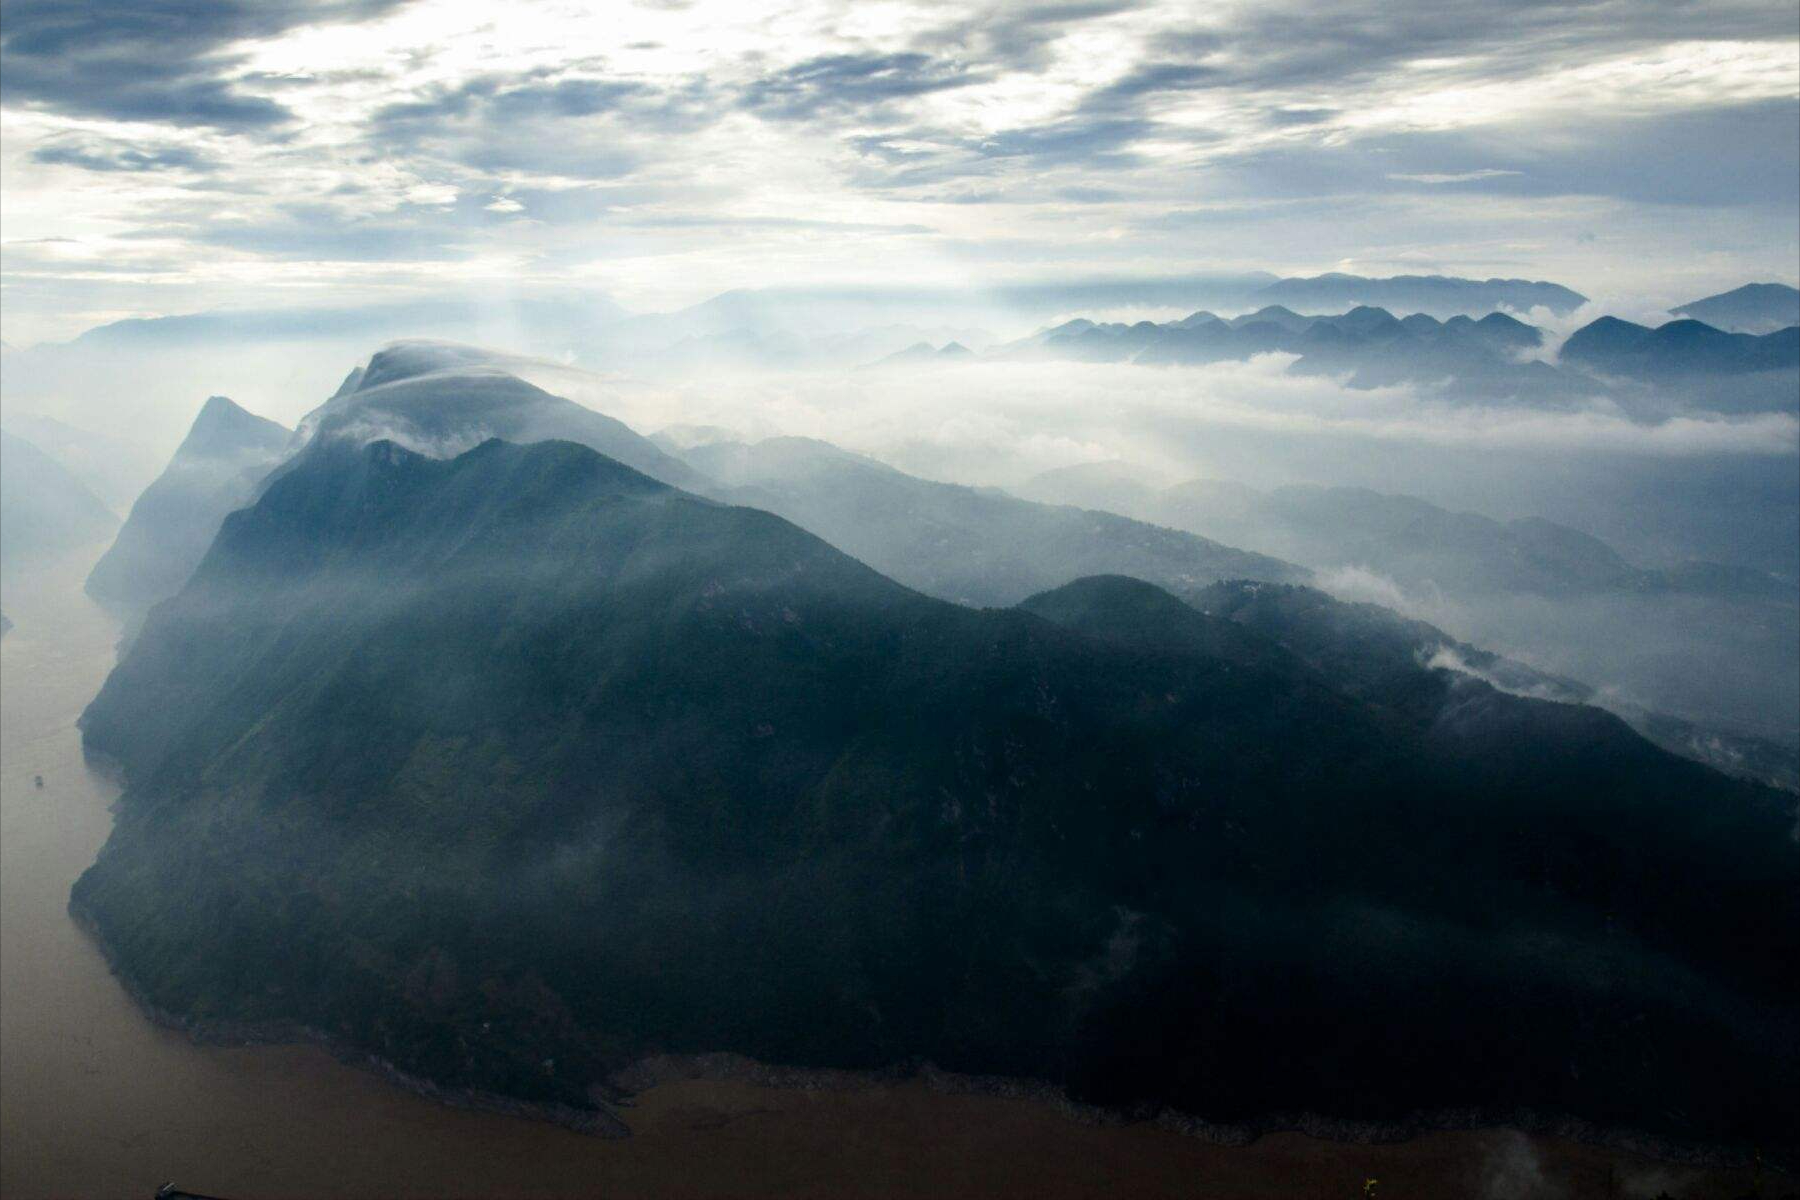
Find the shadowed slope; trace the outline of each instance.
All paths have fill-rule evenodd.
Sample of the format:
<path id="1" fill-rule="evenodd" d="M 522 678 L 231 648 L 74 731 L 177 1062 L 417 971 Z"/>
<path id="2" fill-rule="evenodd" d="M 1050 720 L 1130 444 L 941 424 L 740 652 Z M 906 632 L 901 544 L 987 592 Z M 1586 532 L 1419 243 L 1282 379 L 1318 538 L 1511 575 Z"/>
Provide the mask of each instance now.
<path id="1" fill-rule="evenodd" d="M 752 445 L 722 443 L 689 449 L 688 460 L 744 502 L 774 511 L 898 580 L 933 595 L 969 604 L 1012 604 L 1039 590 L 1092 574 L 1125 573 L 1172 587 L 1193 586 L 1232 576 L 1295 581 L 1307 576 L 1302 568 L 1185 533 L 1108 513 L 1028 502 L 998 491 L 924 480 L 822 442 L 800 438 L 773 438 Z"/>
<path id="2" fill-rule="evenodd" d="M 160 476 L 139 496 L 113 544 L 93 568 L 85 590 L 100 602 L 134 613 L 178 591 L 215 536 L 225 515 L 250 501 L 263 475 L 278 461 L 291 435 L 284 426 L 249 413 L 224 396 L 213 396 L 205 403 L 186 437 Z"/>
<path id="3" fill-rule="evenodd" d="M 322 445 L 233 517 L 182 594 L 157 610 L 83 719 L 87 746 L 121 764 L 128 784 L 111 841 L 74 895 L 144 998 L 198 1022 L 303 1023 L 438 1082 L 583 1110 L 617 1097 L 616 1072 L 647 1053 L 727 1050 L 797 1064 L 879 1067 L 930 1060 L 954 1070 L 1036 1076 L 1101 1102 L 1248 1121 L 1295 1109 L 1402 1124 L 1419 1108 L 1542 1109 L 1697 1139 L 1775 1143 L 1793 1126 L 1796 1011 L 1783 966 L 1800 947 L 1791 805 L 1654 750 L 1604 714 L 1519 700 L 1424 666 L 1379 695 L 1352 689 L 1261 635 L 1191 611 L 1136 580 L 1087 580 L 1008 612 L 968 610 L 911 593 L 775 516 L 690 497 L 576 445 L 489 443 L 442 462 L 391 445 Z"/>

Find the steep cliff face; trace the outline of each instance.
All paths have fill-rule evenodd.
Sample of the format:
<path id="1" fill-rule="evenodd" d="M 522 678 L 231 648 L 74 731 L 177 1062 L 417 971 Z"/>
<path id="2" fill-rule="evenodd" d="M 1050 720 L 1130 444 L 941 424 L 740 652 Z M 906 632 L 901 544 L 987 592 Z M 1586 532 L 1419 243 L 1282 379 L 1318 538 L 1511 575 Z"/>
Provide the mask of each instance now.
<path id="1" fill-rule="evenodd" d="M 161 475 L 137 499 L 113 543 L 91 571 L 85 588 L 92 597 L 133 617 L 179 591 L 212 542 L 225 515 L 251 501 L 263 476 L 278 462 L 292 436 L 287 428 L 248 412 L 224 396 L 212 396 L 202 408 L 188 434 Z"/>

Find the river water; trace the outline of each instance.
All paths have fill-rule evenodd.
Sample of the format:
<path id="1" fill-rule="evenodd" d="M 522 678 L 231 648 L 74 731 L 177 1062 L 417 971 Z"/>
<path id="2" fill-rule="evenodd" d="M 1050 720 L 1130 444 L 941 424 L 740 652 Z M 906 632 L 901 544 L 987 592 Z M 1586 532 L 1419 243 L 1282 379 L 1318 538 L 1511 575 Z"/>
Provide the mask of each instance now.
<path id="1" fill-rule="evenodd" d="M 162 1182 L 235 1200 L 283 1197 L 942 1195 L 1076 1196 L 1357 1197 L 1366 1178 L 1380 1179 L 1379 1196 L 1608 1195 L 1608 1176 L 1643 1195 L 1738 1195 L 1749 1180 L 1712 1176 L 1598 1149 L 1498 1130 L 1435 1135 L 1397 1146 L 1342 1145 L 1293 1134 L 1270 1135 L 1245 1148 L 1220 1147 L 1152 1126 L 1090 1127 L 1031 1100 L 937 1094 L 921 1083 L 832 1090 L 777 1089 L 736 1082 L 686 1081 L 651 1088 L 626 1115 L 632 1137 L 608 1141 L 517 1118 L 451 1109 L 409 1094 L 314 1047 L 208 1048 L 152 1024 L 129 1000 L 65 909 L 70 885 L 105 843 L 116 787 L 84 766 L 75 721 L 112 666 L 117 626 L 79 591 L 91 554 L 7 584 L 2 606 L 17 626 L 0 641 L 0 1197 L 149 1197 Z"/>

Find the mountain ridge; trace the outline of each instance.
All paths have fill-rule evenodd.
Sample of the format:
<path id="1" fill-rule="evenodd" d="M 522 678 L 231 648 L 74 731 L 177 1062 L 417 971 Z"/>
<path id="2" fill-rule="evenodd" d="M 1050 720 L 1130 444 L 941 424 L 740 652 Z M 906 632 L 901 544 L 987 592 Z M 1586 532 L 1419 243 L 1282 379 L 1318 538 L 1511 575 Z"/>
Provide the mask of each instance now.
<path id="1" fill-rule="evenodd" d="M 212 541 L 223 516 L 251 499 L 263 475 L 277 463 L 291 435 L 286 427 L 246 411 L 225 396 L 214 395 L 205 402 L 163 472 L 134 501 L 113 542 L 89 572 L 85 585 L 88 595 L 133 618 L 154 603 L 177 592 Z"/>
<path id="2" fill-rule="evenodd" d="M 1679 305 L 1669 310 L 1673 315 L 1694 318 L 1727 330 L 1755 334 L 1772 332 L 1790 326 L 1800 325 L 1800 289 L 1780 283 L 1750 283 L 1731 290 Z"/>
<path id="3" fill-rule="evenodd" d="M 1222 1122 L 1299 1109 L 1374 1120 L 1481 1098 L 1706 1142 L 1787 1129 L 1786 1040 L 1800 1023 L 1772 974 L 1800 932 L 1790 803 L 1659 752 L 1602 713 L 1518 700 L 1455 673 L 1396 663 L 1360 698 L 1252 629 L 1233 629 L 1132 580 L 1082 581 L 1011 610 L 965 609 L 910 592 L 778 517 L 681 493 L 579 445 L 488 442 L 453 459 L 430 459 L 390 443 L 322 443 L 225 526 L 183 593 L 156 610 L 82 720 L 86 746 L 121 763 L 127 782 L 111 841 L 73 894 L 141 995 L 168 1011 L 213 1019 L 300 1021 L 434 1082 L 593 1111 L 622 1098 L 616 1072 L 646 1052 L 730 1048 L 763 1060 L 864 1069 L 928 1059 L 950 1070 L 1045 1078 L 1085 1103 L 1167 1106 Z M 1646 1098 L 1640 1038 L 1711 1051 L 1704 1062 L 1675 1055 L 1683 1114 Z M 1693 890 L 1641 887 L 1677 864 Z"/>

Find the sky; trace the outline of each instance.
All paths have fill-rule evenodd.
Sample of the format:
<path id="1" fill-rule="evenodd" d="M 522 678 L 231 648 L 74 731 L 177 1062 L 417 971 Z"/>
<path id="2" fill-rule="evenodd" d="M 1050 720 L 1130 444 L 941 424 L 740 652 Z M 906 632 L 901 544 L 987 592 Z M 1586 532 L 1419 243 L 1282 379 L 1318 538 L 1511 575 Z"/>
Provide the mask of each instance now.
<path id="1" fill-rule="evenodd" d="M 637 311 L 669 310 L 732 288 L 803 284 L 968 284 L 1239 270 L 1425 272 L 1554 279 L 1596 297 L 1679 302 L 1755 279 L 1793 283 L 1800 274 L 1800 13 L 1793 0 L 1526 2 L 1435 0 L 1209 3 L 749 3 L 359 0 L 3 0 L 0 16 L 0 336 L 13 346 L 65 338 L 117 317 L 395 300 L 488 290 L 596 290 Z"/>

